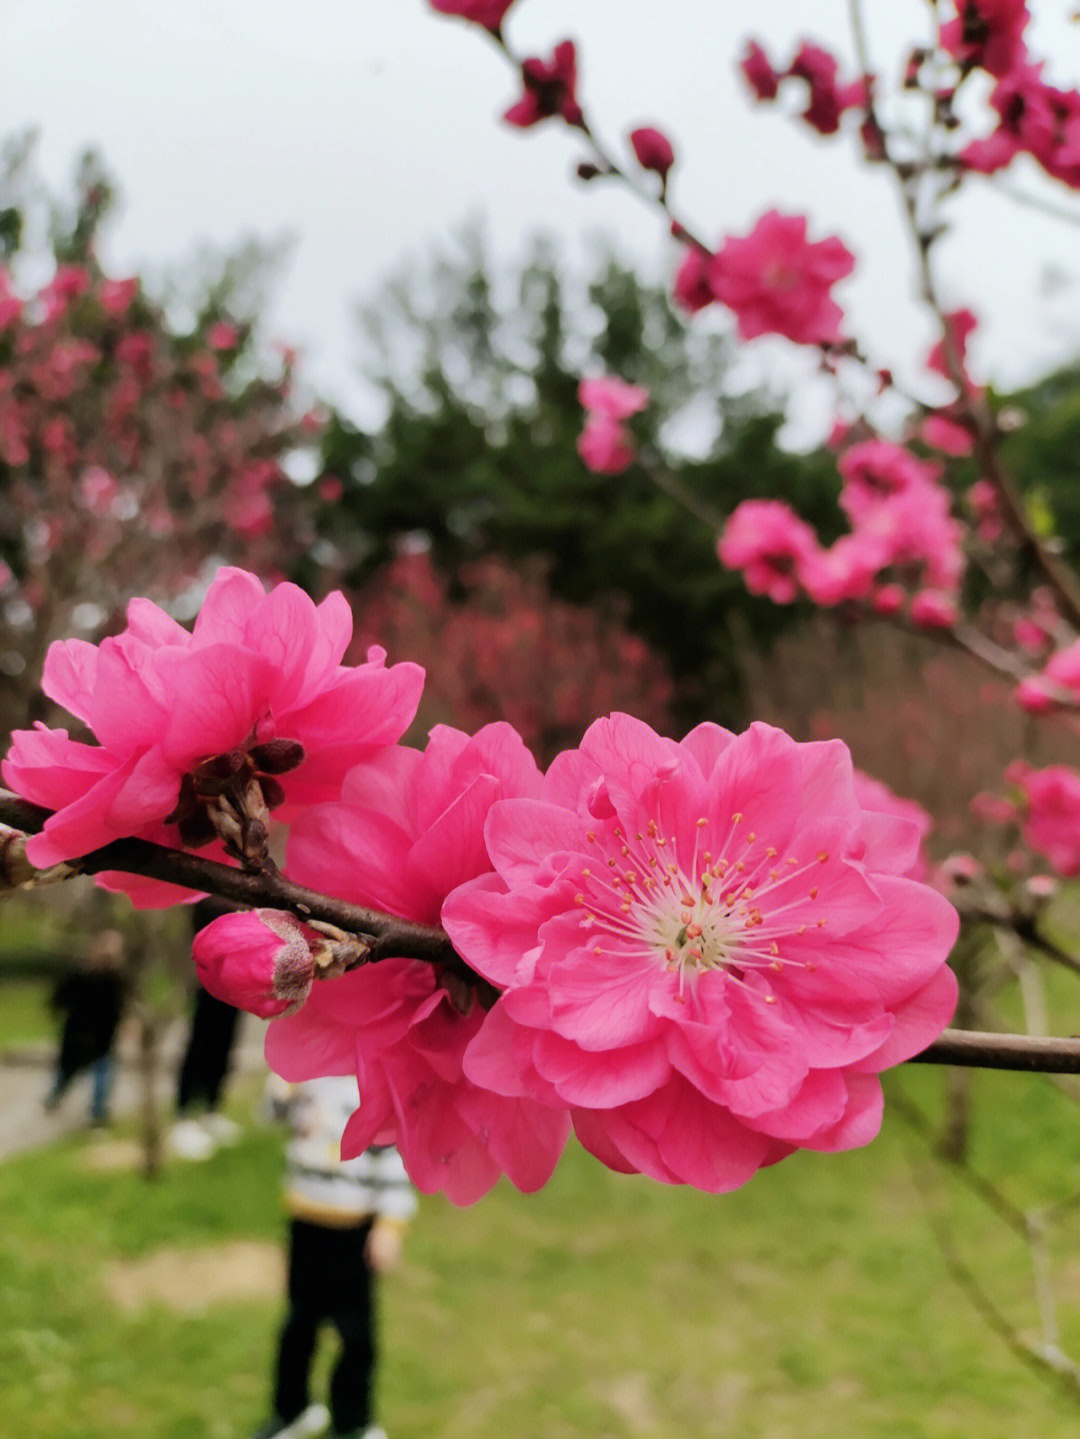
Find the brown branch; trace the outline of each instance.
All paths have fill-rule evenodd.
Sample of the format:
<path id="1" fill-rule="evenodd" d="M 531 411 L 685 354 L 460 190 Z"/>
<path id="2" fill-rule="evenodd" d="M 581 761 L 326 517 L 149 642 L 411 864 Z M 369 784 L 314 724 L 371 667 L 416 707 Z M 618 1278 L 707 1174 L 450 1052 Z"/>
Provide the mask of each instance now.
<path id="1" fill-rule="evenodd" d="M 934 1044 L 906 1061 L 912 1063 L 932 1063 L 996 1069 L 1054 1073 L 1080 1073 L 1080 1039 L 946 1029 Z"/>
<path id="2" fill-rule="evenodd" d="M 478 978 L 460 959 L 443 930 L 406 921 L 321 894 L 275 874 L 249 872 L 197 855 L 133 837 L 111 842 L 69 862 L 71 873 L 96 874 L 106 871 L 120 871 L 215 895 L 242 905 L 287 909 L 304 919 L 316 919 L 371 940 L 371 960 L 404 955 L 444 966 L 475 982 Z M 29 833 L 40 832 L 51 812 L 0 789 L 0 824 Z"/>
<path id="3" fill-rule="evenodd" d="M 242 905 L 287 909 L 303 919 L 317 919 L 370 941 L 369 962 L 391 957 L 409 957 L 444 967 L 474 985 L 486 983 L 460 958 L 443 929 L 413 923 L 332 897 L 293 883 L 279 874 L 254 873 L 137 838 L 118 839 L 70 862 L 70 874 L 115 871 L 133 874 L 216 895 Z M 909 1061 L 1036 1072 L 1080 1073 L 1080 1039 L 946 1030 L 935 1043 Z M 34 834 L 42 829 L 51 812 L 0 789 L 0 825 Z"/>

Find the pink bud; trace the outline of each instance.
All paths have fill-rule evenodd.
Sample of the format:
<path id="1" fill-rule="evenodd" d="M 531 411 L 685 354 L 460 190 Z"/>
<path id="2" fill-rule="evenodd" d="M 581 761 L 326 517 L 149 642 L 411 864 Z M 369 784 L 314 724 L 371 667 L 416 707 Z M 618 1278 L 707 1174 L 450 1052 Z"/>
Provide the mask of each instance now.
<path id="1" fill-rule="evenodd" d="M 319 943 L 318 936 L 287 912 L 270 909 L 257 909 L 227 914 L 213 921 L 194 937 L 192 956 L 201 982 L 211 995 L 267 1019 L 299 1006 L 308 996 L 314 975 L 311 943 Z"/>
<path id="2" fill-rule="evenodd" d="M 956 624 L 958 617 L 958 609 L 955 599 L 950 595 L 938 591 L 926 589 L 913 596 L 910 607 L 910 616 L 913 622 L 921 627 L 935 629 L 950 629 Z"/>
<path id="3" fill-rule="evenodd" d="M 629 139 L 638 162 L 644 169 L 654 171 L 664 179 L 674 163 L 674 152 L 670 140 L 660 131 L 652 127 L 641 127 L 630 132 Z"/>

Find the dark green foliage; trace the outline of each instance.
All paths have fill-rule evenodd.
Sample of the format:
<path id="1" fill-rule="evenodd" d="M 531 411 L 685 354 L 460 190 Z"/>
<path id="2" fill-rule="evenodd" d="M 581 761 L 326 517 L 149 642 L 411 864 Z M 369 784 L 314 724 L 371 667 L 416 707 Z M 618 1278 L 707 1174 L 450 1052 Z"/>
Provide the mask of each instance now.
<path id="1" fill-rule="evenodd" d="M 1080 370 L 1080 364 L 1073 364 L 1052 373 L 1035 385 L 1001 398 L 1000 412 L 1018 411 L 1024 422 L 1004 441 L 1003 452 L 1004 463 L 1023 491 L 1033 523 L 1042 535 L 1056 534 L 1064 544 L 1063 553 L 1073 567 L 1080 569 Z"/>

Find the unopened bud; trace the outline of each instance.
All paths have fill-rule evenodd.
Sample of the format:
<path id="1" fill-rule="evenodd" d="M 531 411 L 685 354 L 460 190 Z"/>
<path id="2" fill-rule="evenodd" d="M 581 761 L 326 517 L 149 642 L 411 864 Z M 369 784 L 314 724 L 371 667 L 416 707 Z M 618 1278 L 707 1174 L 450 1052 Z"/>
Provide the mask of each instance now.
<path id="1" fill-rule="evenodd" d="M 232 751 L 214 756 L 203 761 L 192 770 L 192 778 L 196 792 L 205 795 L 219 795 L 237 773 L 243 768 L 246 758 L 245 751 L 237 749 Z"/>
<path id="2" fill-rule="evenodd" d="M 265 774 L 258 777 L 263 797 L 267 809 L 272 810 L 285 802 L 286 793 L 282 784 L 271 775 Z"/>
<path id="3" fill-rule="evenodd" d="M 299 766 L 305 758 L 305 747 L 298 741 L 286 738 L 280 738 L 256 745 L 250 750 L 250 756 L 257 769 L 266 774 L 275 775 L 285 773 Z"/>
<path id="4" fill-rule="evenodd" d="M 269 909 L 258 909 L 222 915 L 195 935 L 192 953 L 200 981 L 209 993 L 229 1004 L 265 1018 L 273 1018 L 299 1006 L 308 996 L 314 976 L 313 945 L 322 945 L 319 937 L 288 912 Z"/>

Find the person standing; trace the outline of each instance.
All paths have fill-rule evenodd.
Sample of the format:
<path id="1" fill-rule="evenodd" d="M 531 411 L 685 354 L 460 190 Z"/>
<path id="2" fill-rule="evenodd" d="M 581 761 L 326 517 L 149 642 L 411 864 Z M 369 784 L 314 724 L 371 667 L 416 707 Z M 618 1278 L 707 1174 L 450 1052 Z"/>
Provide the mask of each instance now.
<path id="1" fill-rule="evenodd" d="M 170 1152 L 183 1159 L 204 1160 L 210 1158 L 220 1145 L 235 1142 L 241 1132 L 237 1123 L 220 1111 L 241 1015 L 238 1009 L 211 994 L 199 983 L 195 991 L 186 1045 L 177 1076 L 175 1119 L 167 1139 Z M 204 899 L 191 907 L 192 929 L 196 934 L 215 919 L 232 910 L 233 906 L 214 899 Z"/>
<path id="2" fill-rule="evenodd" d="M 289 1088 L 273 1107 L 291 1122 L 284 1199 L 289 1216 L 288 1310 L 278 1343 L 274 1385 L 274 1415 L 252 1439 L 300 1439 L 323 1432 L 329 1420 L 334 1439 L 387 1439 L 383 1430 L 372 1423 L 372 1383 L 376 1359 L 373 1293 L 375 1276 L 392 1268 L 400 1256 L 403 1234 L 418 1202 L 396 1149 L 375 1146 L 347 1162 L 340 1158 L 341 1134 L 359 1099 L 354 1076 L 331 1076 Z M 309 1378 L 319 1331 L 325 1322 L 334 1325 L 341 1340 L 341 1351 L 330 1379 L 329 1408 L 310 1402 Z"/>
<path id="3" fill-rule="evenodd" d="M 113 1045 L 122 1014 L 127 988 L 123 972 L 124 942 L 119 930 L 104 930 L 93 940 L 80 966 L 61 978 L 54 988 L 50 1006 L 62 1016 L 60 1040 L 53 1083 L 44 1103 L 47 1110 L 55 1110 L 74 1077 L 89 1069 L 92 1078 L 90 1118 L 94 1125 L 106 1125 L 109 1120 L 109 1104 L 114 1074 Z"/>

